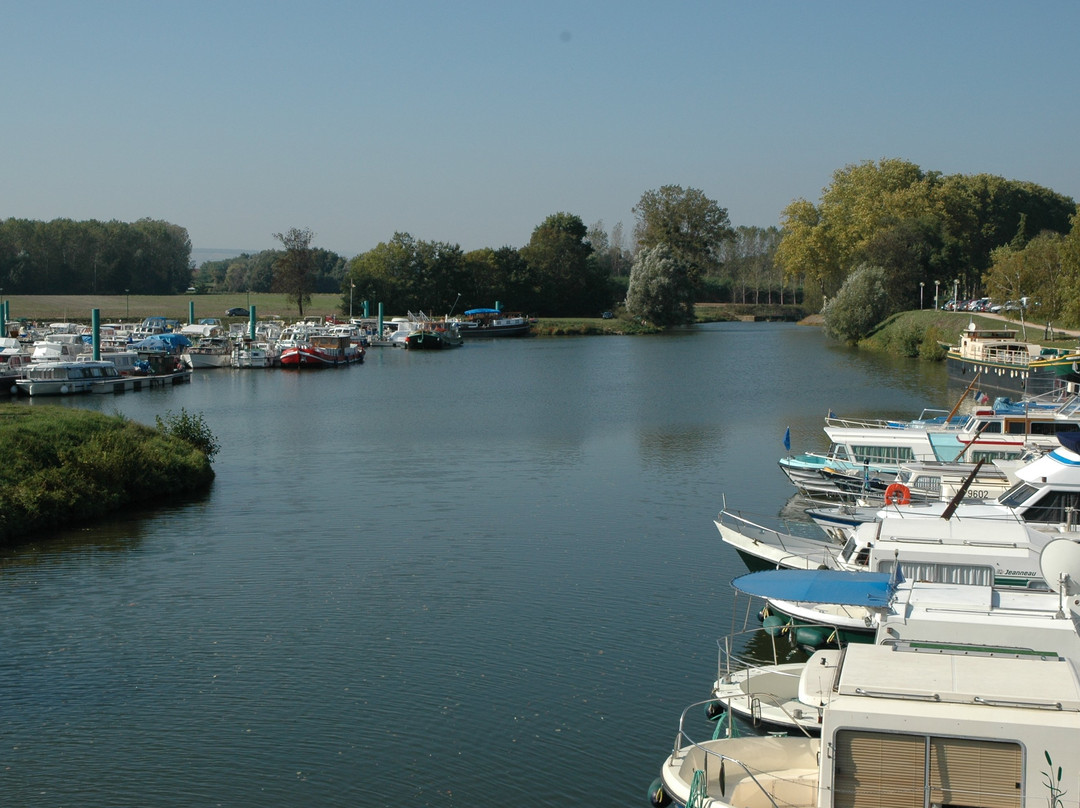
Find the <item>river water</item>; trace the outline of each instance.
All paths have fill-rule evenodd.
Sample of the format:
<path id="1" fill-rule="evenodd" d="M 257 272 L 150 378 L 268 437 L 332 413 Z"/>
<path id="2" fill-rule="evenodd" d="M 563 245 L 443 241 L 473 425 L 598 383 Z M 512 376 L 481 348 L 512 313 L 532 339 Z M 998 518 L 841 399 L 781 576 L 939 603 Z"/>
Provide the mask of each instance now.
<path id="1" fill-rule="evenodd" d="M 788 426 L 794 452 L 826 448 L 821 423 L 829 408 L 842 415 L 906 415 L 948 403 L 944 367 L 862 354 L 828 343 L 817 329 L 788 324 L 711 324 L 661 337 L 545 338 L 471 343 L 445 354 L 372 349 L 364 365 L 309 374 L 275 370 L 208 370 L 176 389 L 63 400 L 149 423 L 166 410 L 200 412 L 222 443 L 212 490 L 203 497 L 64 532 L 0 555 L 0 791 L 7 806 L 259 806 L 646 806 L 646 790 L 670 748 L 683 706 L 706 697 L 716 669 L 716 640 L 730 628 L 730 579 L 745 570 L 711 524 L 725 497 L 734 508 L 775 515 L 793 492 L 777 466 Z"/>

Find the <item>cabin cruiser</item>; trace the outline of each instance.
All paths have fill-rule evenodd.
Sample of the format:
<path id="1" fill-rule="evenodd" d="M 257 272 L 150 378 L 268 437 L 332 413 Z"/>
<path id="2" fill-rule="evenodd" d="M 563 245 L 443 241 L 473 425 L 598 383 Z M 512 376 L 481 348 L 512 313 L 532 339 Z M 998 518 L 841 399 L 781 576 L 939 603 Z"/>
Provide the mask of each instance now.
<path id="1" fill-rule="evenodd" d="M 820 507 L 809 509 L 808 514 L 827 532 L 842 541 L 853 535 L 858 525 L 879 520 L 887 514 L 903 519 L 934 517 L 974 520 L 1014 520 L 1057 531 L 1072 532 L 1080 529 L 1080 431 L 1058 434 L 1059 447 L 1012 471 L 1016 483 L 995 497 L 977 501 L 965 500 L 950 511 L 952 503 L 940 500 L 917 502 L 909 497 L 910 489 L 898 481 L 889 493 L 894 501 L 887 501 L 884 508 L 861 506 Z"/>
<path id="2" fill-rule="evenodd" d="M 909 421 L 884 419 L 870 420 L 842 419 L 830 414 L 825 421 L 824 431 L 831 441 L 830 449 L 824 454 L 805 453 L 781 458 L 778 464 L 799 491 L 809 494 L 842 495 L 844 491 L 836 479 L 875 478 L 883 487 L 891 483 L 902 465 L 918 462 L 975 463 L 981 460 L 1020 460 L 1033 451 L 1045 451 L 1054 447 L 1058 432 L 1080 431 L 1080 396 L 1042 398 L 1017 402 L 1004 398 L 999 398 L 991 409 L 978 409 L 970 415 L 941 414 L 935 410 L 924 410 L 920 417 Z"/>
<path id="3" fill-rule="evenodd" d="M 1062 539 L 1044 548 L 1040 564 L 1054 591 L 1001 591 L 987 586 L 901 585 L 888 592 L 874 643 L 848 645 L 843 651 L 811 658 L 801 673 L 796 696 L 806 694 L 804 705 L 821 729 L 784 736 L 713 737 L 712 727 L 699 733 L 691 722 L 703 719 L 700 703 L 682 711 L 673 748 L 649 790 L 651 804 L 719 808 L 765 808 L 785 805 L 824 808 L 850 808 L 861 805 L 988 806 L 1014 808 L 1044 803 L 1055 808 L 1078 808 L 1080 802 L 1070 774 L 1080 768 L 1080 545 Z"/>

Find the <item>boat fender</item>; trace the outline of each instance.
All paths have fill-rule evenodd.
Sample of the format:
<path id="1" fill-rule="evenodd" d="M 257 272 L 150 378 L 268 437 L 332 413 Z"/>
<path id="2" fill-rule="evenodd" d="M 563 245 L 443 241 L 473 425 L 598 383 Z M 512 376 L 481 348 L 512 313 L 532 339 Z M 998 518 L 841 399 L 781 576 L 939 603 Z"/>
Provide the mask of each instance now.
<path id="1" fill-rule="evenodd" d="M 62 385 L 60 388 L 60 393 L 63 394 L 67 394 L 69 391 L 69 387 L 66 385 Z"/>
<path id="2" fill-rule="evenodd" d="M 763 621 L 763 628 L 768 635 L 772 637 L 779 636 L 787 631 L 788 626 L 784 618 L 778 615 L 768 615 Z"/>
<path id="3" fill-rule="evenodd" d="M 705 706 L 705 716 L 710 721 L 714 721 L 720 718 L 725 714 L 726 708 L 724 702 L 712 701 Z"/>
<path id="4" fill-rule="evenodd" d="M 656 808 L 664 808 L 671 803 L 671 797 L 665 793 L 661 778 L 656 778 L 649 787 L 649 799 L 651 804 Z"/>
<path id="5" fill-rule="evenodd" d="M 889 505 L 897 504 L 902 505 L 908 505 L 911 501 L 910 490 L 906 485 L 899 483 L 891 483 L 885 491 L 885 503 Z"/>

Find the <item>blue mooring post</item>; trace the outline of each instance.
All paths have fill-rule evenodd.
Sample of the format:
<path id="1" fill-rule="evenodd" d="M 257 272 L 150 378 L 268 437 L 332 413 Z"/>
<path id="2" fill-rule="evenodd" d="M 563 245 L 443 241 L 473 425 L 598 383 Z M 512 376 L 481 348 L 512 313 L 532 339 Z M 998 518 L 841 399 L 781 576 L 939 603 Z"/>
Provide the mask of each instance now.
<path id="1" fill-rule="evenodd" d="M 383 303 L 379 302 L 377 309 L 378 313 L 377 320 L 377 331 L 376 338 L 381 340 L 383 332 Z"/>
<path id="2" fill-rule="evenodd" d="M 188 324 L 192 324 L 195 322 L 194 315 L 194 302 L 189 299 L 188 314 Z"/>
<path id="3" fill-rule="evenodd" d="M 94 308 L 91 313 L 92 341 L 92 356 L 94 361 L 98 361 L 101 359 L 100 344 L 100 309 Z"/>
<path id="4" fill-rule="evenodd" d="M 370 314 L 369 313 L 369 301 L 364 299 L 363 304 L 363 310 L 364 314 L 363 315 L 365 319 L 369 318 Z"/>
<path id="5" fill-rule="evenodd" d="M 494 308 L 498 311 L 501 312 L 501 303 L 500 301 L 496 301 L 495 306 Z"/>
<path id="6" fill-rule="evenodd" d="M 249 336 L 252 341 L 254 341 L 256 337 L 256 305 L 249 305 Z"/>

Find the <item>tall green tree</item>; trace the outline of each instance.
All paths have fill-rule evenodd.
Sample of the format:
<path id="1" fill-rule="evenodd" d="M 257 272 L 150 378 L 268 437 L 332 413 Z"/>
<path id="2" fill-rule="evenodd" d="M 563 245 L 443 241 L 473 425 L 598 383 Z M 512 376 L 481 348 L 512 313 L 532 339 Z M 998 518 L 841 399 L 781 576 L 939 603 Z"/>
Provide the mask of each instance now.
<path id="1" fill-rule="evenodd" d="M 636 216 L 635 237 L 639 248 L 647 248 L 666 243 L 688 275 L 689 281 L 696 287 L 702 277 L 718 268 L 723 243 L 734 236 L 726 210 L 699 189 L 669 185 L 645 192 L 633 210 Z"/>
<path id="2" fill-rule="evenodd" d="M 299 317 L 303 317 L 304 305 L 311 301 L 315 267 L 315 259 L 311 244 L 314 234 L 309 228 L 292 228 L 285 233 L 274 233 L 273 237 L 281 243 L 284 248 L 284 254 L 280 256 L 274 264 L 273 291 L 283 293 L 288 301 L 298 306 Z"/>
<path id="3" fill-rule="evenodd" d="M 534 230 L 529 243 L 519 251 L 536 281 L 537 296 L 536 309 L 549 316 L 570 316 L 593 315 L 606 305 L 607 295 L 606 283 L 591 258 L 593 249 L 586 239 L 587 229 L 580 217 L 567 213 L 557 213 L 549 216 Z"/>
<path id="4" fill-rule="evenodd" d="M 665 327 L 694 321 L 695 290 L 687 272 L 672 249 L 665 242 L 639 251 L 632 266 L 625 303 L 626 311 L 633 316 L 640 317 L 656 325 Z"/>

